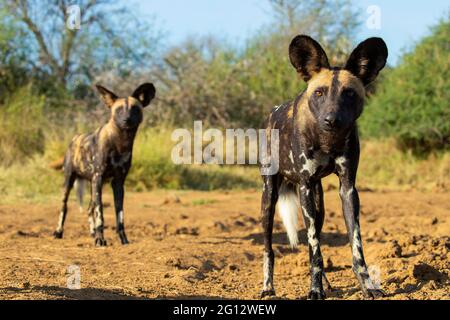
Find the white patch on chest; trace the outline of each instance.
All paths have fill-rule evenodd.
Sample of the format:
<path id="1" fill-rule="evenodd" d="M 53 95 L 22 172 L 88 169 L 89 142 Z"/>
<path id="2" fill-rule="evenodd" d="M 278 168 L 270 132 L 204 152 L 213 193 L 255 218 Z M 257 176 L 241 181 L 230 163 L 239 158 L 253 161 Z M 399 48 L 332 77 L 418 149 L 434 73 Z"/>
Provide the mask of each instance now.
<path id="1" fill-rule="evenodd" d="M 113 155 L 111 158 L 111 163 L 114 168 L 121 167 L 130 160 L 131 154 L 131 152 L 127 152 L 127 153 L 122 154 L 118 160 L 115 159 Z"/>
<path id="2" fill-rule="evenodd" d="M 304 153 L 300 154 L 300 159 L 304 159 L 305 163 L 303 164 L 301 169 L 301 173 L 306 173 L 310 176 L 314 175 L 319 167 L 325 168 L 324 167 L 328 166 L 330 158 L 329 156 L 321 152 L 315 152 L 312 159 L 308 159 Z"/>

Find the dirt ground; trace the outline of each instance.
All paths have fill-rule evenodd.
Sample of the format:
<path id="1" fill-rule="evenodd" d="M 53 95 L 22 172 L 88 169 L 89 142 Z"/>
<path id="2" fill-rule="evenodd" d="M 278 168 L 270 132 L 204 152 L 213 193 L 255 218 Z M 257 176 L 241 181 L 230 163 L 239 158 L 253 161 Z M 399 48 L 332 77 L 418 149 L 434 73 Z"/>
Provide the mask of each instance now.
<path id="1" fill-rule="evenodd" d="M 87 216 L 79 212 L 75 202 L 71 201 L 63 240 L 54 240 L 51 235 L 56 225 L 59 206 L 59 201 L 30 205 L 0 205 L 0 299 L 191 299 L 258 299 L 262 283 L 262 236 L 259 220 L 260 191 L 208 192 L 174 191 L 156 191 L 149 193 L 126 194 L 125 221 L 130 245 L 121 246 L 114 230 L 115 226 L 111 195 L 105 195 L 106 237 L 109 245 L 105 248 L 96 248 L 88 233 Z M 385 299 L 449 299 L 450 231 L 450 193 L 394 192 L 366 192 L 360 194 L 362 206 L 361 225 L 366 259 L 375 278 L 388 295 Z M 337 190 L 326 191 L 326 219 L 321 242 L 327 275 L 335 289 L 326 293 L 329 299 L 361 299 L 362 295 L 351 269 L 351 253 L 348 243 Z M 308 256 L 305 231 L 301 231 L 301 246 L 295 251 L 291 250 L 277 215 L 274 233 L 274 246 L 276 254 L 275 283 L 278 297 L 284 299 L 305 299 L 309 288 Z M 72 265 L 80 266 L 81 290 L 67 290 L 67 281 L 71 274 L 68 269 Z"/>

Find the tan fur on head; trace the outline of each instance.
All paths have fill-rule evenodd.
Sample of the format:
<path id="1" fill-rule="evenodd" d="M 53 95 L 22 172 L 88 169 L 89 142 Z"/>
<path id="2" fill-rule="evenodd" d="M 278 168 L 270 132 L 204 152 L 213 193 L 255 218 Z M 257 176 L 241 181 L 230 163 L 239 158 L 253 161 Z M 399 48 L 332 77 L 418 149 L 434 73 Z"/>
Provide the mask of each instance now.
<path id="1" fill-rule="evenodd" d="M 329 69 L 323 68 L 318 73 L 314 74 L 310 81 L 309 80 L 307 89 L 306 93 L 308 99 L 314 92 L 317 88 L 322 87 L 331 87 L 333 78 L 333 71 Z"/>
<path id="2" fill-rule="evenodd" d="M 313 94 L 316 89 L 322 87 L 326 87 L 331 88 L 332 83 L 333 79 L 334 71 L 330 69 L 321 69 L 321 71 L 313 76 L 312 78 L 308 83 L 306 94 L 308 98 Z M 356 91 L 360 97 L 365 97 L 365 88 L 361 80 L 346 70 L 339 70 L 339 74 L 338 81 L 340 83 L 339 92 L 346 88 L 350 88 Z"/>
<path id="3" fill-rule="evenodd" d="M 366 91 L 364 86 L 361 80 L 350 72 L 346 70 L 341 70 L 339 74 L 338 80 L 341 84 L 341 89 L 344 88 L 350 88 L 356 91 L 357 94 L 361 97 L 365 97 Z"/>

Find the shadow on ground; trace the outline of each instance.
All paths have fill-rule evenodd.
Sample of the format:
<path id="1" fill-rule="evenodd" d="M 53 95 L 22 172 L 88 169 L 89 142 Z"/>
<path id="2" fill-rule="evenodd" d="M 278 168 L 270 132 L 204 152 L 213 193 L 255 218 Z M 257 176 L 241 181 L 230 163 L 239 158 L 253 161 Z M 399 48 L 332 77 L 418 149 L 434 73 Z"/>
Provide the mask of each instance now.
<path id="1" fill-rule="evenodd" d="M 348 238 L 347 234 L 337 233 L 324 233 L 324 231 L 321 235 L 321 245 L 327 245 L 331 247 L 340 247 L 348 244 Z M 282 232 L 283 233 L 273 233 L 273 239 L 272 237 L 273 244 L 285 245 L 289 245 L 286 233 Z M 254 244 L 261 245 L 264 243 L 264 233 L 253 233 L 243 238 L 246 240 L 252 240 Z M 307 237 L 306 230 L 304 229 L 300 231 L 299 230 L 298 235 L 299 243 L 303 245 L 307 245 Z"/>
<path id="2" fill-rule="evenodd" d="M 66 288 L 54 286 L 35 286 L 28 288 L 18 288 L 12 287 L 0 288 L 0 293 L 9 294 L 21 294 L 26 296 L 28 294 L 39 292 L 47 296 L 43 299 L 48 299 L 48 295 L 57 299 L 90 300 L 149 300 L 148 298 L 126 294 L 121 289 L 112 290 L 93 288 L 86 288 L 75 290 L 71 290 Z M 177 296 L 157 296 L 154 300 L 227 300 L 224 297 L 196 295 L 181 295 Z M 152 293 L 143 291 L 143 295 L 150 294 Z"/>
<path id="3" fill-rule="evenodd" d="M 25 295 L 28 293 L 34 293 L 39 292 L 45 295 L 49 295 L 58 299 L 91 300 L 145 300 L 145 298 L 141 297 L 132 296 L 125 293 L 120 290 L 111 290 L 92 288 L 84 288 L 76 290 L 71 290 L 66 288 L 54 286 L 35 286 L 28 288 L 13 288 L 15 287 L 0 288 L 1 293 L 11 294 L 18 293 Z"/>

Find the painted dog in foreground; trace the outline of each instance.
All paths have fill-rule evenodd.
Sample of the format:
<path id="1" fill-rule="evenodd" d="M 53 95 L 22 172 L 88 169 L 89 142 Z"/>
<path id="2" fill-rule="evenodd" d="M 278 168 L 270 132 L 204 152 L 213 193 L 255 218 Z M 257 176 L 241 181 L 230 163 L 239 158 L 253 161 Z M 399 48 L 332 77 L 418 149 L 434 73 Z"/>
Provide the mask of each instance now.
<path id="1" fill-rule="evenodd" d="M 296 246 L 298 242 L 297 226 L 298 222 L 298 210 L 301 208 L 306 229 L 309 249 L 311 283 L 308 299 L 325 299 L 323 283 L 327 284 L 323 268 L 323 260 L 320 248 L 320 235 L 324 220 L 324 205 L 321 178 L 334 173 L 338 176 L 340 183 L 340 195 L 353 258 L 353 270 L 366 297 L 372 298 L 384 295 L 383 291 L 373 287 L 363 255 L 359 221 L 359 198 L 355 185 L 360 149 L 356 121 L 362 113 L 365 95 L 365 86 L 372 82 L 386 63 L 388 52 L 385 42 L 379 38 L 370 38 L 359 44 L 352 53 L 343 68 L 330 67 L 327 56 L 319 43 L 306 35 L 299 35 L 292 40 L 289 49 L 290 61 L 299 74 L 307 84 L 307 88 L 293 101 L 274 108 L 265 125 L 268 132 L 272 129 L 279 129 L 279 172 L 274 175 L 263 176 L 263 191 L 261 208 L 264 233 L 264 279 L 262 297 L 275 295 L 273 280 L 274 266 L 274 253 L 272 249 L 272 232 L 276 203 L 292 246 Z"/>
<path id="2" fill-rule="evenodd" d="M 155 94 L 155 87 L 149 83 L 145 83 L 137 88 L 131 96 L 124 98 L 120 98 L 112 92 L 101 86 L 96 86 L 103 101 L 111 111 L 111 117 L 108 123 L 99 128 L 94 133 L 77 135 L 73 138 L 64 158 L 63 167 L 65 177 L 62 208 L 60 213 L 57 230 L 53 233 L 55 238 L 62 238 L 67 211 L 67 203 L 70 192 L 76 181 L 82 187 L 84 181 L 88 180 L 91 184 L 91 198 L 88 210 L 88 216 L 91 234 L 95 239 L 96 246 L 106 246 L 106 241 L 103 234 L 104 228 L 102 197 L 102 186 L 110 178 L 113 191 L 117 225 L 116 230 L 123 245 L 128 243 L 124 228 L 123 204 L 124 198 L 124 183 L 131 165 L 133 145 L 137 130 L 143 118 L 143 108 L 149 105 Z M 78 198 L 82 207 L 82 193 L 79 189 Z"/>

